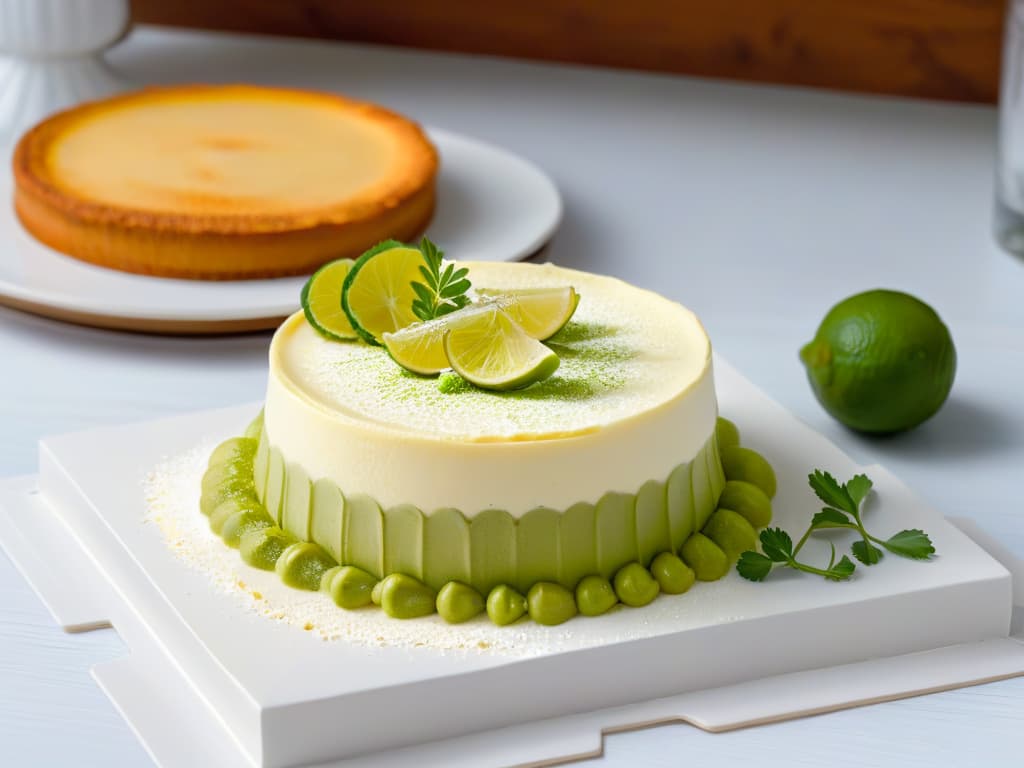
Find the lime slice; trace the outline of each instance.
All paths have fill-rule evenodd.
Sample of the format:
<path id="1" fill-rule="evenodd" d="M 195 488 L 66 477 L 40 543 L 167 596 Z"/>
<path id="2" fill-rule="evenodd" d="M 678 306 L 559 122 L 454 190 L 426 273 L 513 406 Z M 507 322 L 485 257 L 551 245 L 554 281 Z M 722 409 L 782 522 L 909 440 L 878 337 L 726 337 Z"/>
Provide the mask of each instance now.
<path id="1" fill-rule="evenodd" d="M 410 284 L 423 279 L 419 269 L 425 262 L 419 249 L 406 246 L 396 241 L 390 240 L 379 244 L 365 253 L 355 262 L 344 282 L 342 290 L 342 306 L 357 334 L 370 344 L 379 345 L 383 333 L 396 331 L 418 321 L 411 308 L 417 296 Z"/>
<path id="2" fill-rule="evenodd" d="M 470 322 L 445 332 L 444 347 L 450 366 L 462 377 L 478 387 L 495 390 L 520 389 L 548 378 L 559 366 L 559 357 L 543 344 L 527 334 L 495 304 L 484 304 L 481 313 Z"/>
<path id="3" fill-rule="evenodd" d="M 579 296 L 572 286 L 565 287 L 526 289 L 507 291 L 480 291 L 483 297 L 495 300 L 504 311 L 531 337 L 543 341 L 553 336 L 566 325 L 573 315 L 579 303 Z"/>
<path id="4" fill-rule="evenodd" d="M 382 337 L 383 344 L 394 361 L 406 369 L 417 374 L 427 376 L 435 375 L 450 367 L 443 343 L 445 333 L 479 321 L 481 314 L 494 312 L 493 304 L 479 304 L 469 306 L 432 320 L 411 325 L 392 333 L 384 333 Z"/>
<path id="5" fill-rule="evenodd" d="M 353 258 L 333 261 L 321 267 L 308 279 L 301 292 L 301 304 L 308 323 L 324 336 L 333 340 L 348 340 L 358 338 L 342 306 L 341 300 L 342 286 L 354 263 Z"/>

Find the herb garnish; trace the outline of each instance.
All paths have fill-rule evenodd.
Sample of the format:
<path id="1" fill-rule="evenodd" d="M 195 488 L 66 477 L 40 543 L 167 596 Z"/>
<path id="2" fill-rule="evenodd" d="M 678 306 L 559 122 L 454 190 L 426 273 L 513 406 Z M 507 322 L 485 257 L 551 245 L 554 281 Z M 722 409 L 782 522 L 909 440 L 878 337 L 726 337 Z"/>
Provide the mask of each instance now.
<path id="1" fill-rule="evenodd" d="M 413 312 L 421 321 L 428 321 L 465 307 L 471 302 L 466 294 L 472 283 L 467 279 L 468 269 L 464 268 L 456 269 L 454 264 L 443 265 L 443 252 L 425 236 L 421 241 L 420 250 L 426 265 L 418 268 L 425 282 L 415 281 L 410 283 L 417 296 L 412 305 Z"/>
<path id="2" fill-rule="evenodd" d="M 788 567 L 836 581 L 849 579 L 857 567 L 846 555 L 835 563 L 835 547 L 830 542 L 831 556 L 826 568 L 819 568 L 797 560 L 797 556 L 812 533 L 817 530 L 843 528 L 857 531 L 862 538 L 851 546 L 853 556 L 866 566 L 876 564 L 883 557 L 883 551 L 876 544 L 894 554 L 913 559 L 928 559 L 935 551 L 930 538 L 920 529 L 903 530 L 884 540 L 867 533 L 861 517 L 861 504 L 872 488 L 872 481 L 864 474 L 857 475 L 842 485 L 829 473 L 817 469 L 809 475 L 809 485 L 819 498 L 828 505 L 814 515 L 808 528 L 794 547 L 790 534 L 779 528 L 769 528 L 760 533 L 762 553 L 751 551 L 743 552 L 736 566 L 740 575 L 752 581 L 763 581 L 776 566 Z"/>

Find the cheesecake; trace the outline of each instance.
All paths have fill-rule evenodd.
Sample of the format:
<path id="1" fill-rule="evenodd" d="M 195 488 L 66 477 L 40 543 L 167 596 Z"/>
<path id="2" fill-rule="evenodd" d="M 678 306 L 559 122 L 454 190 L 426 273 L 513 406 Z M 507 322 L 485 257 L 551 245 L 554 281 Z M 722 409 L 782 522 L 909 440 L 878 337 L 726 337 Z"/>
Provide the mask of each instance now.
<path id="1" fill-rule="evenodd" d="M 214 529 L 253 566 L 275 569 L 292 586 L 327 591 L 343 609 L 376 603 L 398 619 L 439 612 L 448 621 L 463 621 L 484 610 L 499 625 L 526 615 L 542 624 L 558 624 L 579 613 L 598 615 L 618 605 L 643 606 L 661 593 L 681 594 L 697 581 L 721 579 L 743 547 L 755 547 L 756 530 L 770 519 L 770 496 L 744 476 L 726 477 L 721 449 L 738 450 L 738 431 L 718 417 L 710 340 L 696 315 L 676 302 L 616 279 L 550 265 L 461 263 L 479 295 L 493 296 L 572 286 L 580 299 L 572 318 L 545 343 L 561 362 L 554 374 L 523 389 L 499 392 L 475 387 L 451 372 L 422 377 L 400 367 L 383 346 L 326 337 L 300 311 L 282 323 L 270 345 L 268 386 L 263 413 L 244 437 L 227 441 L 213 453 L 200 502 Z M 730 485 L 733 508 L 718 508 Z"/>
<path id="2" fill-rule="evenodd" d="M 25 228 L 41 242 L 68 255 L 103 267 L 156 276 L 217 280 L 273 277 L 309 273 L 330 259 L 355 256 L 385 237 L 413 238 L 425 229 L 434 211 L 438 153 L 417 124 L 382 107 L 326 93 L 240 85 L 189 85 L 146 89 L 75 107 L 44 120 L 21 138 L 13 157 L 15 211 Z"/>

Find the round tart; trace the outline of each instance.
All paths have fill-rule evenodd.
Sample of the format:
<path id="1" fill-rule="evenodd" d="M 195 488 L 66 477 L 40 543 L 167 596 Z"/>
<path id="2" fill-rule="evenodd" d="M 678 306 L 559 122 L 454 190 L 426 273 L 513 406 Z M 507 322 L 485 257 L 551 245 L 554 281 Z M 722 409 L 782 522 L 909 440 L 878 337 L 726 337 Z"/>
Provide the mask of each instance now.
<path id="1" fill-rule="evenodd" d="M 194 85 L 147 89 L 80 106 L 45 120 L 23 136 L 14 153 L 15 209 L 24 226 L 43 243 L 81 260 L 120 270 L 169 277 L 204 279 L 262 278 L 307 273 L 331 259 L 356 256 L 372 244 L 390 237 L 410 241 L 426 228 L 434 208 L 438 154 L 417 124 L 380 107 L 331 94 L 239 85 L 217 86 Z"/>

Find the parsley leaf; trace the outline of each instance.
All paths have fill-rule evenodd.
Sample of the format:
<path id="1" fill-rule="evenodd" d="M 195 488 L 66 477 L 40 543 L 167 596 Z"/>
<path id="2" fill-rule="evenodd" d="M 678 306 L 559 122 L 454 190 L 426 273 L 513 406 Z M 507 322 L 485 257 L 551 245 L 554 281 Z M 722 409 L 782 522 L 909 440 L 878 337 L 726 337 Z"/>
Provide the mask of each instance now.
<path id="1" fill-rule="evenodd" d="M 845 485 L 848 494 L 851 498 L 853 502 L 858 508 L 872 488 L 873 484 L 871 480 L 865 475 L 859 474 L 850 479 Z"/>
<path id="2" fill-rule="evenodd" d="M 851 550 L 856 559 L 866 565 L 872 565 L 878 563 L 881 559 L 884 553 L 880 549 L 868 541 L 861 540 L 856 542 L 851 546 Z"/>
<path id="3" fill-rule="evenodd" d="M 744 578 L 755 582 L 763 581 L 771 571 L 774 565 L 772 560 L 768 557 L 762 554 L 752 551 L 745 551 L 740 557 L 737 563 L 737 571 Z"/>
<path id="4" fill-rule="evenodd" d="M 848 580 L 854 573 L 856 568 L 855 564 L 844 555 L 838 563 L 828 570 L 826 578 L 836 581 Z"/>
<path id="5" fill-rule="evenodd" d="M 423 321 L 431 320 L 443 316 L 468 305 L 470 300 L 466 293 L 471 287 L 467 268 L 458 268 L 452 263 L 444 264 L 443 252 L 425 236 L 421 241 L 419 249 L 425 262 L 418 269 L 424 280 L 410 283 L 416 295 L 412 305 L 412 309 L 417 318 Z"/>
<path id="6" fill-rule="evenodd" d="M 817 469 L 808 476 L 810 487 L 821 500 L 831 507 L 837 508 L 850 514 L 856 516 L 857 512 L 857 506 L 853 501 L 845 486 L 839 484 L 837 480 L 830 474 Z"/>
<path id="7" fill-rule="evenodd" d="M 787 532 L 779 528 L 769 528 L 762 531 L 759 537 L 764 554 L 773 562 L 787 562 L 792 559 L 793 545 L 792 539 Z"/>
<path id="8" fill-rule="evenodd" d="M 850 518 L 844 513 L 837 509 L 825 507 L 812 518 L 812 527 L 819 529 L 824 528 L 847 527 L 852 525 Z"/>
<path id="9" fill-rule="evenodd" d="M 888 550 L 895 554 L 914 559 L 927 559 L 935 553 L 935 549 L 929 537 L 921 529 L 911 529 L 898 532 L 880 544 Z"/>

